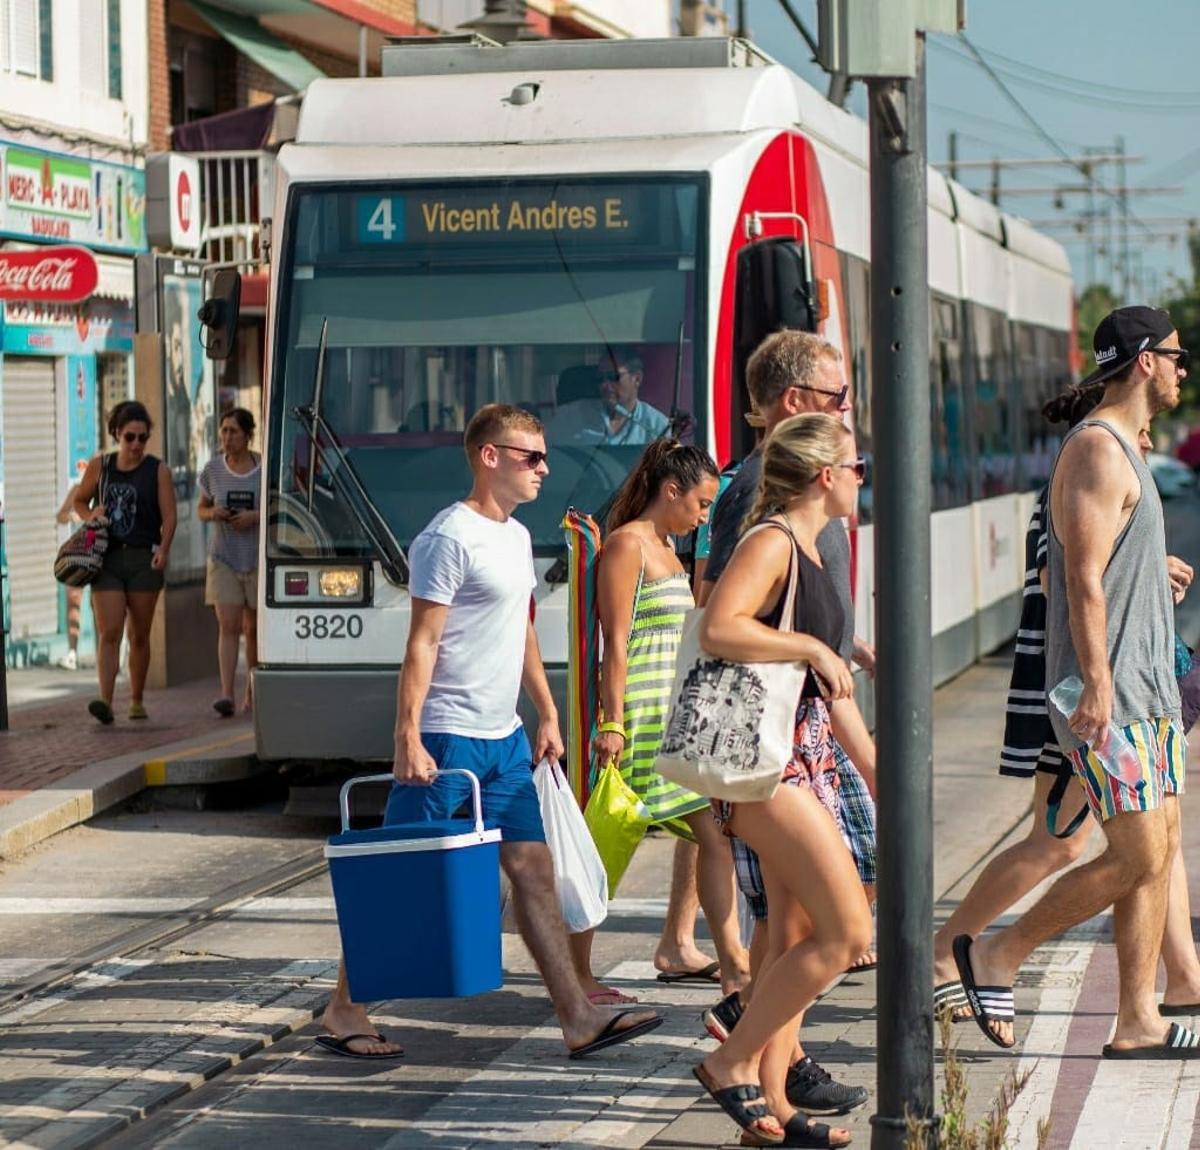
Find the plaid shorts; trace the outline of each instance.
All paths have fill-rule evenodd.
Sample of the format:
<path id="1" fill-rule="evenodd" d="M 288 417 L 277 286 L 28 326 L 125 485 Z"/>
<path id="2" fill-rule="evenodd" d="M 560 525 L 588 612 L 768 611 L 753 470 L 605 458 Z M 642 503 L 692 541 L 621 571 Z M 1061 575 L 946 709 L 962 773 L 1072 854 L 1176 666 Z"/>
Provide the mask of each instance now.
<path id="1" fill-rule="evenodd" d="M 839 829 L 854 858 L 861 881 L 865 884 L 876 882 L 876 850 L 875 807 L 863 778 L 846 753 L 835 741 L 838 777 Z M 768 918 L 767 899 L 757 852 L 734 834 L 731 843 L 738 886 L 746 901 L 752 917 L 759 921 Z M 799 778 L 786 779 L 784 784 L 800 782 Z"/>

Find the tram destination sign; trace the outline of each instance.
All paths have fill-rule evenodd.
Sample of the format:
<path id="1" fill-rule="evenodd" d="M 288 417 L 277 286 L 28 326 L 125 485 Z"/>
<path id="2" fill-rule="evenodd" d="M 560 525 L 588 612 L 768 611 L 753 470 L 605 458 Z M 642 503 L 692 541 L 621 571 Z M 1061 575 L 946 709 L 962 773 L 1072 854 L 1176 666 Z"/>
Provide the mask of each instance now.
<path id="1" fill-rule="evenodd" d="M 362 245 L 521 244 L 606 246 L 638 243 L 668 246 L 677 243 L 675 214 L 664 210 L 672 190 L 663 186 L 607 185 L 558 185 L 529 188 L 487 188 L 424 190 L 355 196 L 354 223 L 357 242 Z"/>

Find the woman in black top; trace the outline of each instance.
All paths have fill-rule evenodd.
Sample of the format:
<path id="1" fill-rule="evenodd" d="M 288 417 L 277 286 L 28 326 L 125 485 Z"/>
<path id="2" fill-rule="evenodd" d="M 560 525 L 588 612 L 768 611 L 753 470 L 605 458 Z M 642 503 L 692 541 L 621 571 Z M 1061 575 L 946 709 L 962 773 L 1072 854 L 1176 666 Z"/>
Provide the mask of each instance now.
<path id="1" fill-rule="evenodd" d="M 147 719 L 143 696 L 150 655 L 150 630 L 176 524 L 175 494 L 168 467 L 145 450 L 153 423 L 144 406 L 134 400 L 118 404 L 109 415 L 108 430 L 118 446 L 117 451 L 92 458 L 76 491 L 74 505 L 77 515 L 88 520 L 103 516 L 108 521 L 108 545 L 100 575 L 92 584 L 92 601 L 99 637 L 97 659 L 99 695 L 87 708 L 102 725 L 113 723 L 112 703 L 122 634 L 128 624 L 130 689 L 129 719 Z"/>
<path id="2" fill-rule="evenodd" d="M 805 414 L 783 420 L 766 440 L 758 499 L 747 523 L 770 524 L 744 536 L 708 603 L 699 637 L 704 650 L 717 657 L 744 663 L 802 661 L 810 668 L 797 710 L 793 757 L 781 774 L 781 784 L 766 802 L 715 803 L 719 822 L 757 852 L 768 900 L 767 943 L 748 1006 L 722 1046 L 695 1069 L 703 1086 L 759 1144 L 779 1143 L 786 1133 L 789 1144 L 837 1147 L 849 1142 L 849 1132 L 814 1124 L 788 1100 L 786 1083 L 799 1017 L 828 983 L 869 948 L 872 931 L 870 911 L 853 857 L 838 828 L 837 771 L 826 699 L 848 698 L 853 690 L 852 674 L 836 650 L 844 621 L 838 594 L 822 564 L 815 540 L 830 520 L 852 515 L 864 469 L 849 429 L 829 414 Z M 793 563 L 799 565 L 794 631 L 778 631 L 781 602 Z"/>

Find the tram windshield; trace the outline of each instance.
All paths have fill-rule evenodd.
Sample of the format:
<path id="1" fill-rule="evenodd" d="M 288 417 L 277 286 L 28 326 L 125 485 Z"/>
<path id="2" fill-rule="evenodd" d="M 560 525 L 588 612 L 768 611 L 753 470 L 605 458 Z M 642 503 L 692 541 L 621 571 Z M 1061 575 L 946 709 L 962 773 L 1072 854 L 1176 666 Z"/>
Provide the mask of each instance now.
<path id="1" fill-rule="evenodd" d="M 373 551 L 334 471 L 348 460 L 366 493 L 401 545 L 406 546 L 440 508 L 463 496 L 471 483 L 461 438 L 469 417 L 485 403 L 507 402 L 536 414 L 546 426 L 550 473 L 536 502 L 517 510 L 541 555 L 562 551 L 561 519 L 568 505 L 599 512 L 651 440 L 666 432 L 703 442 L 701 324 L 700 183 L 692 179 L 587 178 L 564 180 L 334 186 L 297 189 L 290 198 L 272 382 L 269 470 L 272 492 L 268 550 L 273 556 L 369 556 Z M 341 451 L 313 449 L 306 422 L 296 410 L 315 405 Z"/>

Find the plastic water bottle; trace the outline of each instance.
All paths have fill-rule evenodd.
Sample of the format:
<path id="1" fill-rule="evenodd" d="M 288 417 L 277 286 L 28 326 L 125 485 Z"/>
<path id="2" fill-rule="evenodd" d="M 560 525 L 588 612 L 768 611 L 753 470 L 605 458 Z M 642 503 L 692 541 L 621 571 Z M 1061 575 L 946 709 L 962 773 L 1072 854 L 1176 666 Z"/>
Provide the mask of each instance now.
<path id="1" fill-rule="evenodd" d="M 1100 763 L 1107 774 L 1131 787 L 1137 788 L 1143 781 L 1143 767 L 1137 752 L 1121 728 L 1110 722 L 1101 740 L 1089 745 L 1089 750 Z M 1083 689 L 1083 682 L 1076 676 L 1069 676 L 1057 685 L 1049 694 L 1049 702 L 1068 720 L 1075 714 Z"/>

